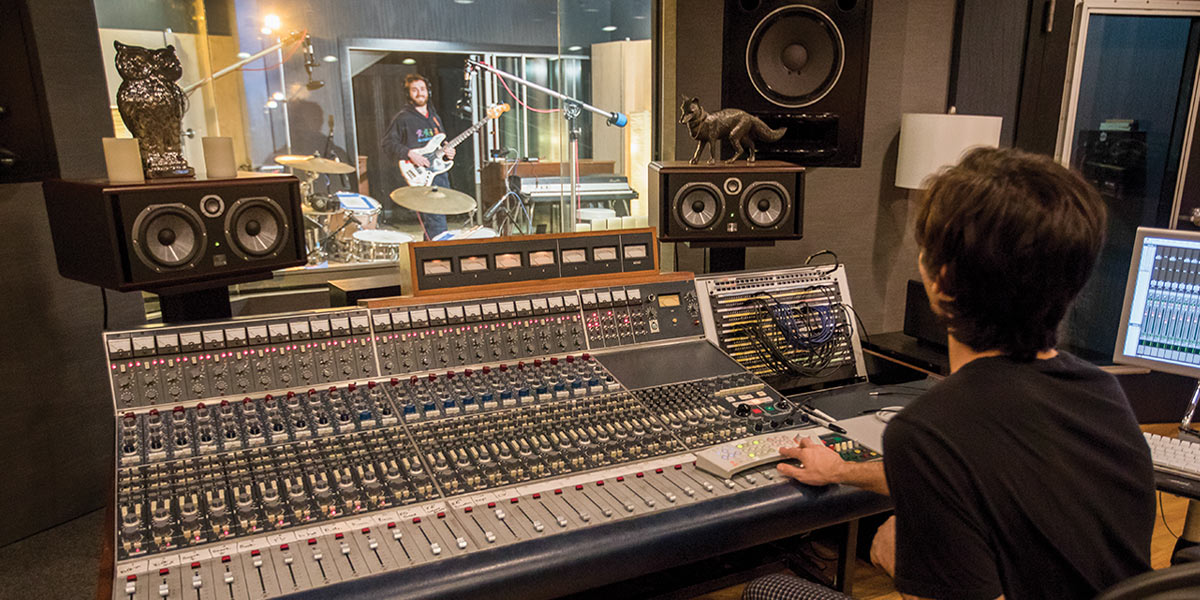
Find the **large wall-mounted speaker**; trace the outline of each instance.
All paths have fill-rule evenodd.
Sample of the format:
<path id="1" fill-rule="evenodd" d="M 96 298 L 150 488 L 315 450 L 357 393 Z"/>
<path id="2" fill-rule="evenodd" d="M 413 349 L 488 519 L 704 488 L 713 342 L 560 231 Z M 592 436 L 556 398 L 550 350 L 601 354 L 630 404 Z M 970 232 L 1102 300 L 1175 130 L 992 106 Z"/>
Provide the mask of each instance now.
<path id="1" fill-rule="evenodd" d="M 752 164 L 702 166 L 679 162 L 651 162 L 649 187 L 651 222 L 658 222 L 661 241 L 751 242 L 802 238 L 804 167 L 778 161 L 758 161 Z"/>
<path id="2" fill-rule="evenodd" d="M 787 127 L 787 131 L 780 141 L 762 145 L 757 156 L 814 166 L 860 167 L 870 34 L 871 0 L 725 0 L 722 93 L 722 107 L 743 109 L 762 119 L 772 128 Z"/>
<path id="3" fill-rule="evenodd" d="M 190 179 L 154 181 L 143 184 L 109 184 L 103 180 L 89 181 L 48 180 L 43 185 L 59 271 L 65 277 L 121 291 L 138 290 L 158 291 L 207 282 L 244 281 L 278 269 L 306 263 L 298 179 L 292 176 L 267 175 L 208 181 Z"/>

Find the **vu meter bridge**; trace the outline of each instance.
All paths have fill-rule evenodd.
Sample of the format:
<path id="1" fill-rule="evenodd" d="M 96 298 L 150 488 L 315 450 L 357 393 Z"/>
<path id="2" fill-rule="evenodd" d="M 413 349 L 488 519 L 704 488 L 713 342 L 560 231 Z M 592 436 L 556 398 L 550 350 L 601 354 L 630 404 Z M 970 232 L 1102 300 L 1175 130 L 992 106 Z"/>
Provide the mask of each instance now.
<path id="1" fill-rule="evenodd" d="M 695 468 L 696 452 L 759 434 L 808 426 L 799 408 L 721 350 L 710 285 L 684 274 L 642 276 L 623 285 L 455 300 L 401 298 L 355 308 L 105 334 L 117 435 L 113 599 L 257 599 L 292 595 L 533 597 L 565 594 L 671 565 L 667 562 L 761 543 L 812 524 L 835 505 L 849 518 L 883 509 L 884 499 L 846 488 L 813 495 L 780 482 L 770 465 L 717 475 Z M 861 354 L 850 322 L 836 320 L 839 361 L 861 370 Z M 842 282 L 808 269 L 808 286 Z M 690 548 L 675 554 L 656 551 L 664 544 Z M 752 515 L 742 508 L 750 501 L 761 509 Z M 628 564 L 631 551 L 647 560 Z"/>

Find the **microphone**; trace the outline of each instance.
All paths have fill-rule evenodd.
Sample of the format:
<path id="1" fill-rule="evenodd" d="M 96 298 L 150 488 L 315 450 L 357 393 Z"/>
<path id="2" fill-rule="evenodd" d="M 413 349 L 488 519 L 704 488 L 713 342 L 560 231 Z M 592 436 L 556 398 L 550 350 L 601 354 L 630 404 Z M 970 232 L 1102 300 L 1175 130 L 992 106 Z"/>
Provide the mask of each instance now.
<path id="1" fill-rule="evenodd" d="M 472 76 L 475 70 L 468 60 L 464 69 L 464 82 L 462 94 L 460 98 L 456 103 L 456 109 L 462 114 L 469 117 L 471 113 L 473 102 L 471 88 Z"/>
<path id="2" fill-rule="evenodd" d="M 307 75 L 307 82 L 306 86 L 308 90 L 313 91 L 319 89 L 326 84 L 322 81 L 313 79 L 314 68 L 319 66 L 314 53 L 311 41 L 311 36 L 306 34 L 303 41 L 304 53 L 304 64 Z"/>

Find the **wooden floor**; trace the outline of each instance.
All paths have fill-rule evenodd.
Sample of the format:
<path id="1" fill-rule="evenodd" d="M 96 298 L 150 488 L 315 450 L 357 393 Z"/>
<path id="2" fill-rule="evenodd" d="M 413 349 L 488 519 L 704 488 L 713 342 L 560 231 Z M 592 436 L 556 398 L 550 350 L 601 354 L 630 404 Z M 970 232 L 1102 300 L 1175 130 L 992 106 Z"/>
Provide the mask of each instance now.
<path id="1" fill-rule="evenodd" d="M 1151 558 L 1152 566 L 1156 569 L 1167 567 L 1178 535 L 1182 530 L 1188 503 L 1186 499 L 1160 492 L 1158 495 L 1162 508 L 1157 519 L 1152 539 Z M 854 597 L 863 600 L 900 600 L 901 596 L 896 592 L 891 579 L 881 570 L 861 560 L 856 563 L 852 588 Z M 743 585 L 737 585 L 693 598 L 693 600 L 735 600 L 740 599 Z M 1169 436 L 1175 435 L 1177 424 L 1142 425 L 1142 430 Z"/>

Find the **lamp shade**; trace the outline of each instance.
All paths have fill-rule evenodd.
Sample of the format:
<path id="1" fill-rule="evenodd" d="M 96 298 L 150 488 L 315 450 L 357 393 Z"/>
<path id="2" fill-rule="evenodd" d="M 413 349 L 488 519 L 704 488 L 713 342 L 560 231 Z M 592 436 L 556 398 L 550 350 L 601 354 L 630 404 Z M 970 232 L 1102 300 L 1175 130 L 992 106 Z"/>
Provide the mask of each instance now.
<path id="1" fill-rule="evenodd" d="M 895 185 L 902 188 L 923 189 L 925 179 L 943 167 L 956 164 L 967 150 L 978 146 L 997 147 L 1000 140 L 1002 117 L 952 114 L 929 114 L 907 113 L 902 115 Z"/>

